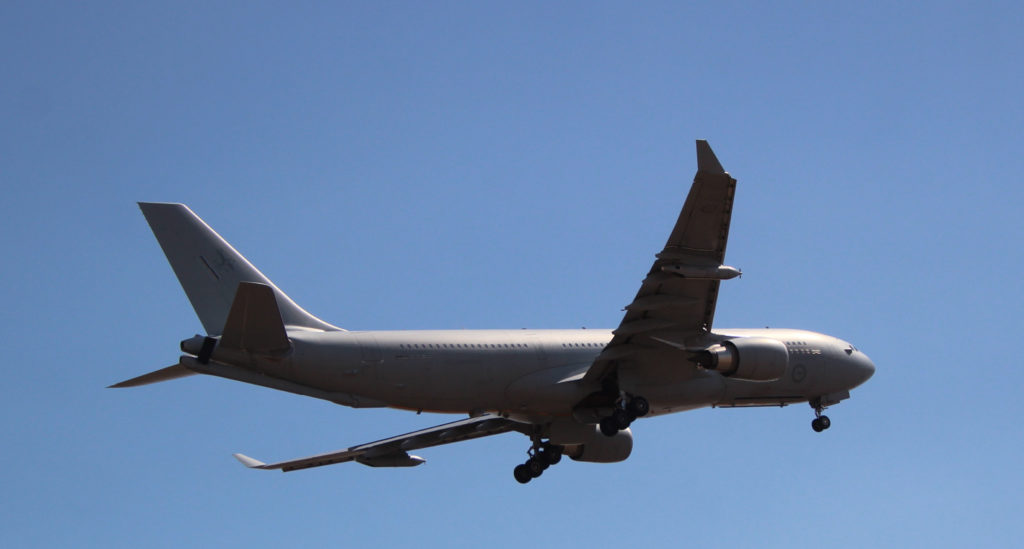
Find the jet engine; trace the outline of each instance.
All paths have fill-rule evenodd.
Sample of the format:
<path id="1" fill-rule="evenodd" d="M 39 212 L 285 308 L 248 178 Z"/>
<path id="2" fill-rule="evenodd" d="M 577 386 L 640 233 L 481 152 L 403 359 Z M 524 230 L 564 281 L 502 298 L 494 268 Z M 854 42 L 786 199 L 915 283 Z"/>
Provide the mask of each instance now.
<path id="1" fill-rule="evenodd" d="M 758 337 L 728 339 L 697 353 L 691 360 L 703 368 L 720 372 L 723 376 L 752 381 L 774 381 L 780 379 L 785 373 L 788 363 L 788 351 L 784 343 L 774 339 Z"/>
<path id="2" fill-rule="evenodd" d="M 563 455 L 567 456 L 576 461 L 602 463 L 609 463 L 622 461 L 628 458 L 631 453 L 633 442 L 631 430 L 627 428 L 610 437 L 603 435 L 595 425 L 584 443 L 565 445 Z"/>

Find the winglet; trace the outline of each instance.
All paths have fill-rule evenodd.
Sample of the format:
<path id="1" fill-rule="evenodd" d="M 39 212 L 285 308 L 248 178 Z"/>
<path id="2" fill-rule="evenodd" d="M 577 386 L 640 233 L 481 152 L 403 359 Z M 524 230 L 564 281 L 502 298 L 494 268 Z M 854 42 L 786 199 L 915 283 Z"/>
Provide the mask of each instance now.
<path id="1" fill-rule="evenodd" d="M 244 465 L 249 468 L 261 468 L 267 464 L 252 458 L 240 453 L 236 453 L 232 455 L 240 462 Z"/>
<path id="2" fill-rule="evenodd" d="M 697 140 L 696 144 L 698 171 L 716 174 L 722 174 L 726 173 L 719 161 L 706 140 Z"/>

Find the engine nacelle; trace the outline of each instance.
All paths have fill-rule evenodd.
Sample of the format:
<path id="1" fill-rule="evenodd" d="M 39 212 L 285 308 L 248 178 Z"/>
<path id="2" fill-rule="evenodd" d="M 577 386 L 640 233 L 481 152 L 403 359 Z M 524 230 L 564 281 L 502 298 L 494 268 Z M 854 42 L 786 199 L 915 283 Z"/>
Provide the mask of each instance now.
<path id="1" fill-rule="evenodd" d="M 774 381 L 783 377 L 788 365 L 788 351 L 784 343 L 774 339 L 758 337 L 749 337 L 726 340 L 698 353 L 694 360 L 703 368 L 720 372 L 723 376 L 752 381 Z"/>
<path id="2" fill-rule="evenodd" d="M 623 461 L 630 456 L 633 444 L 631 429 L 620 430 L 614 437 L 608 437 L 601 433 L 598 427 L 594 426 L 586 441 L 580 444 L 571 444 L 564 447 L 563 454 L 576 461 L 602 463 L 609 463 Z"/>

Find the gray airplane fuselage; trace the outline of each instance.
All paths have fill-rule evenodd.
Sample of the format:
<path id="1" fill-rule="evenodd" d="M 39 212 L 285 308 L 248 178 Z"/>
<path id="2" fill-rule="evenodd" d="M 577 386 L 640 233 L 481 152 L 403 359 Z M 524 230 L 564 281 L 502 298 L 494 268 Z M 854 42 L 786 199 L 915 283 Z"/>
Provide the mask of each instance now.
<path id="1" fill-rule="evenodd" d="M 332 395 L 331 400 L 359 407 L 383 406 L 427 412 L 472 413 L 492 412 L 526 421 L 573 416 L 573 405 L 597 389 L 580 379 L 613 336 L 611 330 L 457 330 L 342 332 L 288 331 L 293 351 L 280 357 L 213 355 L 221 361 L 238 365 L 276 379 L 285 380 Z M 849 343 L 827 335 L 801 330 L 772 329 L 754 330 L 723 330 L 710 335 L 702 346 L 737 337 L 764 337 L 784 343 L 790 357 L 784 375 L 773 381 L 750 381 L 729 378 L 717 372 L 689 368 L 685 352 L 667 348 L 656 372 L 647 367 L 643 376 L 622 375 L 623 390 L 645 395 L 651 403 L 651 416 L 710 406 L 768 406 L 804 402 L 815 396 L 844 393 L 867 380 L 875 369 L 869 359 Z"/>

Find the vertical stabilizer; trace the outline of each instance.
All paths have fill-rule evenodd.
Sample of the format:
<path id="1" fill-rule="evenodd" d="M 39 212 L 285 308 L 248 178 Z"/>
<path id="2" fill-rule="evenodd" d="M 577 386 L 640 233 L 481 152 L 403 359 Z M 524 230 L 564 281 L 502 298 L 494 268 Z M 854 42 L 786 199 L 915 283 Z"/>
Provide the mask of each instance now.
<path id="1" fill-rule="evenodd" d="M 253 282 L 263 284 L 272 288 L 284 325 L 331 331 L 341 330 L 310 314 L 296 304 L 185 205 L 164 203 L 138 203 L 142 211 L 208 335 L 217 335 L 222 333 L 240 282 Z"/>

